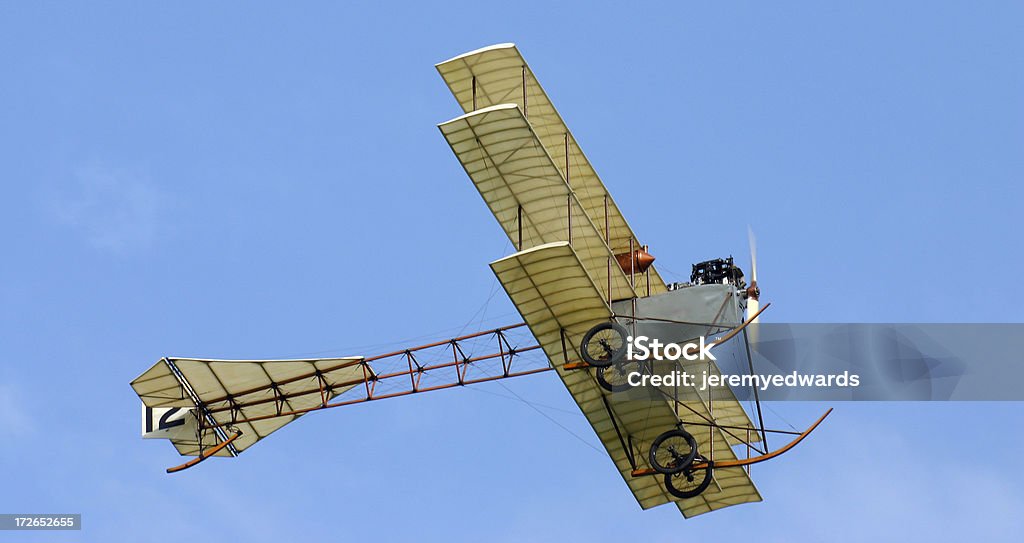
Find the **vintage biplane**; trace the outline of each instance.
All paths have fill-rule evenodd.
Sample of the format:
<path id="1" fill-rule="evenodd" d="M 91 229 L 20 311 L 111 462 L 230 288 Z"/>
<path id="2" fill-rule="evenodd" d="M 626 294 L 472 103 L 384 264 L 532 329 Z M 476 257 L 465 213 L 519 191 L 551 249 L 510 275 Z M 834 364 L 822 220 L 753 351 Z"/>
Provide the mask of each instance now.
<path id="1" fill-rule="evenodd" d="M 181 471 L 213 456 L 234 457 L 306 412 L 552 371 L 563 381 L 642 509 L 673 502 L 686 517 L 762 499 L 750 476 L 750 465 L 778 456 L 804 439 L 829 413 L 802 432 L 766 429 L 758 401 L 756 425 L 729 388 L 705 395 L 695 388 L 660 390 L 637 399 L 625 381 L 630 370 L 655 371 L 651 365 L 622 358 L 627 333 L 687 337 L 714 336 L 716 344 L 747 342 L 748 327 L 766 307 L 759 309 L 755 263 L 749 285 L 731 257 L 695 264 L 689 283 L 666 284 L 653 265 L 654 258 L 635 234 L 514 44 L 499 44 L 463 54 L 435 66 L 465 113 L 438 127 L 517 252 L 489 264 L 525 322 L 378 355 L 294 360 L 218 360 L 165 357 L 130 383 L 143 402 L 143 437 L 169 439 L 181 455 L 195 457 L 167 472 Z M 769 452 L 766 437 L 773 432 L 792 435 L 789 444 Z M 710 359 L 687 363 L 714 372 L 720 371 Z"/>

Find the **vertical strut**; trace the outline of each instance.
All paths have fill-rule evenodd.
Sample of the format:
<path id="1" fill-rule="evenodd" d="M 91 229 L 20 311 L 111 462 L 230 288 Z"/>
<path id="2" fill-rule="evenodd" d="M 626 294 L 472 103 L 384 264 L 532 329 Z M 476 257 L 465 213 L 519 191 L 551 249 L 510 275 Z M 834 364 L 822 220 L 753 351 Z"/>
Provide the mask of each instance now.
<path id="1" fill-rule="evenodd" d="M 769 451 L 766 439 L 766 434 L 763 419 L 762 410 L 759 398 L 758 387 L 753 387 L 755 400 L 757 408 L 758 422 L 760 429 L 763 450 L 768 454 Z M 751 352 L 746 327 L 743 331 L 745 348 L 748 359 L 748 365 L 751 376 L 754 372 Z"/>
<path id="2" fill-rule="evenodd" d="M 370 385 L 370 381 L 367 369 L 368 367 L 365 360 L 360 364 L 362 371 L 363 375 L 363 379 L 366 392 L 366 398 L 371 400 L 372 396 L 372 390 Z"/>
<path id="3" fill-rule="evenodd" d="M 316 375 L 320 394 L 321 398 L 321 407 L 327 404 L 326 394 L 324 388 L 325 384 L 325 380 L 320 370 L 317 370 Z M 234 420 L 234 412 L 232 412 L 232 417 Z"/>
<path id="4" fill-rule="evenodd" d="M 630 284 L 635 290 L 635 254 L 634 241 L 631 236 L 629 245 L 630 265 Z"/>
<path id="5" fill-rule="evenodd" d="M 708 443 L 711 444 L 709 454 L 709 460 L 713 462 L 715 454 L 714 441 L 714 425 L 709 425 L 709 439 Z M 709 389 L 708 394 L 708 407 L 709 417 L 711 421 L 715 421 L 713 401 L 714 391 Z M 710 376 L 711 372 L 712 361 L 709 358 L 707 362 L 708 366 L 706 371 Z"/>
<path id="6" fill-rule="evenodd" d="M 524 117 L 528 118 L 527 111 L 527 97 L 526 74 L 526 67 L 527 66 L 523 65 L 522 70 L 522 77 L 523 99 L 523 113 Z"/>
<path id="7" fill-rule="evenodd" d="M 413 391 L 415 392 L 417 389 L 417 382 L 414 374 L 413 367 L 412 352 L 406 349 L 405 354 L 405 358 L 406 356 L 409 371 L 410 383 Z"/>
<path id="8" fill-rule="evenodd" d="M 565 178 L 569 191 L 567 198 L 567 210 L 568 232 L 568 240 L 571 246 L 572 242 L 572 200 L 573 196 L 570 182 L 569 159 L 569 147 L 568 134 L 567 131 L 564 135 L 565 163 Z"/>
<path id="9" fill-rule="evenodd" d="M 750 445 L 750 430 L 748 427 L 746 430 L 746 458 L 749 459 L 750 457 L 751 446 Z M 751 466 L 748 464 L 746 467 L 747 474 L 750 475 Z"/>
<path id="10" fill-rule="evenodd" d="M 569 155 L 569 145 L 568 134 L 567 131 L 564 135 L 565 157 L 565 174 L 566 182 L 570 187 L 571 191 L 570 172 L 569 168 L 570 164 Z"/>
<path id="11" fill-rule="evenodd" d="M 522 216 L 523 218 L 522 209 L 521 203 L 518 207 L 517 215 L 518 235 L 518 246 L 517 250 L 522 252 L 523 248 L 523 231 Z"/>
<path id="12" fill-rule="evenodd" d="M 631 301 L 631 312 L 632 332 L 633 336 L 637 336 L 637 323 L 636 319 L 637 299 L 635 292 L 635 256 L 634 241 L 631 236 L 629 245 L 630 263 L 630 284 L 632 292 Z"/>
<path id="13" fill-rule="evenodd" d="M 651 295 L 650 286 L 650 265 L 644 272 L 645 276 L 646 286 L 646 295 L 649 296 Z M 646 253 L 648 250 L 648 246 L 644 245 L 642 248 Z"/>
<path id="14" fill-rule="evenodd" d="M 563 358 L 563 364 L 568 364 L 569 362 L 568 358 L 566 341 L 565 334 L 565 329 L 561 327 L 560 332 L 561 343 Z"/>
<path id="15" fill-rule="evenodd" d="M 509 373 L 510 369 L 511 361 L 511 354 L 508 359 L 506 360 L 504 343 L 508 343 L 504 340 L 504 335 L 500 330 L 495 333 L 498 341 L 499 352 L 502 364 L 503 376 L 507 377 Z"/>
<path id="16" fill-rule="evenodd" d="M 571 190 L 567 198 L 567 212 L 568 234 L 568 242 L 572 245 L 572 195 Z"/>
<path id="17" fill-rule="evenodd" d="M 610 233 L 609 206 L 609 197 L 606 191 L 603 201 L 604 211 L 605 233 L 605 242 L 611 250 Z M 609 305 L 611 305 L 612 299 L 612 261 L 614 257 L 611 253 L 607 258 L 607 300 Z"/>
<path id="18" fill-rule="evenodd" d="M 458 384 L 461 385 L 464 383 L 464 371 L 460 369 L 459 364 L 459 355 L 457 347 L 457 343 L 454 339 L 451 342 L 453 357 L 454 366 L 456 371 L 458 380 Z"/>

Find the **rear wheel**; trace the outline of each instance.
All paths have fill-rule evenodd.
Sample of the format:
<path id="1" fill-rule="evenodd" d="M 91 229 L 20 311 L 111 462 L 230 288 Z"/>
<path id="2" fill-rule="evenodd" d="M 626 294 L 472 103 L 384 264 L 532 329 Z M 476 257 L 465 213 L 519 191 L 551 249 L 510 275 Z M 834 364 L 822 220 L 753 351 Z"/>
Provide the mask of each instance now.
<path id="1" fill-rule="evenodd" d="M 628 375 L 637 369 L 637 364 L 620 363 L 616 363 L 609 367 L 598 367 L 596 370 L 596 379 L 601 387 L 613 393 L 620 392 L 627 390 L 632 387 L 628 381 Z"/>
<path id="2" fill-rule="evenodd" d="M 684 430 L 677 429 L 665 432 L 658 436 L 652 443 L 649 453 L 649 460 L 652 467 L 658 472 L 664 474 L 675 474 L 681 472 L 692 463 L 697 454 L 697 444 L 693 436 Z"/>
<path id="3" fill-rule="evenodd" d="M 668 491 L 674 496 L 684 499 L 696 497 L 706 490 L 710 484 L 712 477 L 712 473 L 713 467 L 709 461 L 706 467 L 695 470 L 687 468 L 678 473 L 665 475 L 665 484 Z"/>

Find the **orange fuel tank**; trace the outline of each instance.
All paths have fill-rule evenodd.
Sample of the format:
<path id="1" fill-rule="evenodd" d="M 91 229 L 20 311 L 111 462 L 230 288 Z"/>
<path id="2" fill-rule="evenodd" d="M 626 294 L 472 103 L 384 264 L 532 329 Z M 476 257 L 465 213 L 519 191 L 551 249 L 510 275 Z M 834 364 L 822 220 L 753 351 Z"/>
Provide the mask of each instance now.
<path id="1" fill-rule="evenodd" d="M 614 255 L 621 269 L 627 274 L 634 272 L 631 268 L 635 267 L 635 273 L 642 273 L 646 271 L 655 260 L 654 256 L 647 252 L 647 245 L 633 251 L 632 255 L 628 252 Z"/>

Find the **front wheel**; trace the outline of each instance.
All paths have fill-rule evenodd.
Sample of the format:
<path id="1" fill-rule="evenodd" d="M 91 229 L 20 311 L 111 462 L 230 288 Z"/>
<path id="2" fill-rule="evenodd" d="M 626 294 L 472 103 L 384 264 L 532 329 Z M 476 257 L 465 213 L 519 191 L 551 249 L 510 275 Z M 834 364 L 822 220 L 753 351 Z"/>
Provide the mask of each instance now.
<path id="1" fill-rule="evenodd" d="M 711 481 L 713 468 L 710 461 L 707 466 L 703 468 L 695 470 L 687 468 L 678 473 L 665 475 L 665 482 L 666 488 L 670 494 L 682 499 L 687 499 L 695 497 L 699 495 L 707 489 Z"/>
<path id="2" fill-rule="evenodd" d="M 590 329 L 584 336 L 580 345 L 580 354 L 585 361 L 592 366 L 606 368 L 617 362 L 624 360 L 627 348 L 627 333 L 624 327 L 613 321 L 607 321 L 599 324 Z"/>
<path id="3" fill-rule="evenodd" d="M 685 430 L 677 429 L 665 432 L 658 436 L 652 443 L 649 453 L 649 461 L 654 470 L 660 473 L 668 475 L 676 474 L 682 471 L 690 465 L 697 455 L 697 444 L 695 438 Z"/>

